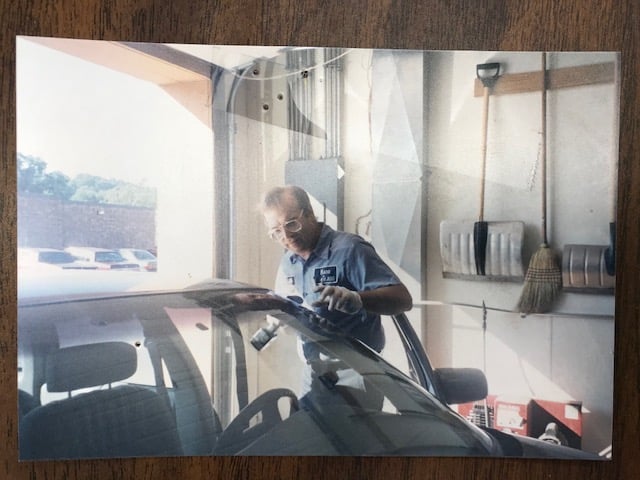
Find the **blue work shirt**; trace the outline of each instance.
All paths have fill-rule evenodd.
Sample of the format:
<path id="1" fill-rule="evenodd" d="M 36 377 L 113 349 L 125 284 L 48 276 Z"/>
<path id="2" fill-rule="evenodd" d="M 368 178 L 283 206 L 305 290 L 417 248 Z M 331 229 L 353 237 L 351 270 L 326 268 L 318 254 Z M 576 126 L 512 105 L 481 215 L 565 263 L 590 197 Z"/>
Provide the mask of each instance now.
<path id="1" fill-rule="evenodd" d="M 319 295 L 313 290 L 318 284 L 342 286 L 357 292 L 376 289 L 382 287 L 400 284 L 400 280 L 378 255 L 372 245 L 361 237 L 352 233 L 336 231 L 324 223 L 318 242 L 307 260 L 289 251 L 283 255 L 280 265 L 281 282 L 285 281 L 289 288 L 293 288 L 310 306 Z M 360 340 L 378 352 L 382 350 L 385 344 L 385 338 L 379 314 L 367 313 L 364 309 L 352 315 L 335 310 L 330 312 L 324 307 L 314 307 L 315 311 L 342 328 L 345 333 Z"/>

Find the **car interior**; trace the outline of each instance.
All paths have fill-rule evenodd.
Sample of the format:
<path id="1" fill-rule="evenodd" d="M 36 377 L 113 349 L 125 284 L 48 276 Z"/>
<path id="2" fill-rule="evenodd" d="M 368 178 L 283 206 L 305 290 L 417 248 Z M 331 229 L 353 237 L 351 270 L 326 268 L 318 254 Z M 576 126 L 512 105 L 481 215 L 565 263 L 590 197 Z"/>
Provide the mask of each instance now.
<path id="1" fill-rule="evenodd" d="M 148 388 L 131 385 L 111 386 L 115 382 L 129 378 L 137 370 L 137 353 L 134 346 L 123 342 L 104 342 L 63 348 L 49 354 L 46 365 L 46 381 L 49 392 L 68 392 L 68 398 L 55 401 L 33 409 L 23 417 L 20 423 L 21 455 L 24 459 L 35 458 L 111 457 L 157 455 L 179 455 L 183 453 L 171 406 L 160 394 Z M 107 389 L 99 389 L 73 396 L 71 391 L 86 388 L 97 387 L 107 385 Z"/>
<path id="2" fill-rule="evenodd" d="M 475 452 L 456 445 L 466 442 L 447 424 L 433 416 L 430 428 L 424 429 L 425 417 L 414 413 L 424 409 L 425 397 L 408 385 L 400 372 L 391 376 L 385 362 L 340 338 L 334 339 L 315 333 L 314 315 L 305 310 L 290 315 L 282 311 L 230 307 L 227 297 L 202 298 L 179 294 L 165 294 L 149 297 L 144 295 L 52 303 L 21 308 L 18 336 L 20 456 L 21 460 L 196 455 L 253 455 L 324 454 L 329 455 L 387 453 L 385 443 L 400 446 L 399 454 L 405 454 L 401 432 L 413 429 L 412 439 L 440 444 L 448 434 L 447 446 L 437 451 L 441 454 Z M 314 340 L 325 360 L 306 362 L 295 353 L 301 335 Z M 256 348 L 254 330 L 277 318 L 282 324 L 272 334 L 276 341 Z M 315 375 L 310 391 L 302 392 L 301 371 L 308 364 Z M 362 383 L 363 389 L 343 381 L 346 371 Z M 356 447 L 347 439 L 363 437 Z"/>

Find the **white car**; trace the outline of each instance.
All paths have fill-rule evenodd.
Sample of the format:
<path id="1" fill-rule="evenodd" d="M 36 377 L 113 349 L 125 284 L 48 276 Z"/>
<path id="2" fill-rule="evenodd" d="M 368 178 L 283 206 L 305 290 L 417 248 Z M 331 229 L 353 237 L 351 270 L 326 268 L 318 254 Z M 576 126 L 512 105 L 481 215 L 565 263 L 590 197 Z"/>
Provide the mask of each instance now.
<path id="1" fill-rule="evenodd" d="M 404 315 L 384 319 L 386 334 L 400 336 L 409 367 L 406 373 L 360 342 L 344 335 L 336 325 L 292 300 L 276 296 L 267 290 L 225 280 L 211 281 L 180 290 L 131 291 L 134 274 L 78 271 L 64 277 L 76 277 L 74 296 L 51 275 L 39 278 L 40 289 L 26 273 L 18 278 L 18 336 L 19 457 L 23 460 L 203 455 L 477 456 L 582 459 L 599 460 L 597 455 L 527 437 L 476 426 L 452 410 L 448 405 L 476 400 L 487 396 L 486 378 L 478 369 L 432 368 L 416 334 Z M 305 387 L 302 380 L 309 374 L 312 382 Z M 91 285 L 88 279 L 97 277 L 103 280 Z M 306 348 L 304 358 L 299 349 L 302 341 Z"/>
<path id="2" fill-rule="evenodd" d="M 87 264 L 83 262 L 77 261 L 73 255 L 66 251 L 52 248 L 42 248 L 22 247 L 17 249 L 17 261 L 19 269 L 62 269 L 66 270 L 71 269 L 97 269 L 97 266 Z"/>
<path id="3" fill-rule="evenodd" d="M 128 261 L 139 264 L 142 271 L 153 272 L 157 271 L 157 257 L 147 250 L 143 249 L 129 248 L 119 248 L 117 251 Z"/>
<path id="4" fill-rule="evenodd" d="M 88 247 L 68 247 L 64 250 L 71 254 L 77 261 L 89 266 L 93 266 L 99 270 L 140 270 L 140 264 L 128 261 L 116 250 L 102 248 Z"/>

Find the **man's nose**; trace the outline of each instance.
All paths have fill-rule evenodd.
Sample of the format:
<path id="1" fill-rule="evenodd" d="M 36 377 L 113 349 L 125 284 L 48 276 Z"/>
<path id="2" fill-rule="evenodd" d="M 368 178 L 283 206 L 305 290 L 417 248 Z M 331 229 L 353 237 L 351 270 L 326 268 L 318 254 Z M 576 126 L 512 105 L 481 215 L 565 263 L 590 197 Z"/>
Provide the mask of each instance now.
<path id="1" fill-rule="evenodd" d="M 295 233 L 291 232 L 284 228 L 282 230 L 282 238 L 284 239 L 288 239 L 293 235 L 295 235 Z"/>

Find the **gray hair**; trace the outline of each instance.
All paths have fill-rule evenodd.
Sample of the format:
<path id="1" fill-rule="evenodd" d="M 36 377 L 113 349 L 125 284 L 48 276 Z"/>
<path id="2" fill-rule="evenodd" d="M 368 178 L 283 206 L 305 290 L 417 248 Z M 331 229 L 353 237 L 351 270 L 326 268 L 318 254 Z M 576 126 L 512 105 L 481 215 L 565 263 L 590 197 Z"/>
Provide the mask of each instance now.
<path id="1" fill-rule="evenodd" d="M 266 192 L 263 198 L 260 208 L 262 212 L 274 208 L 279 208 L 283 202 L 283 198 L 290 194 L 295 199 L 298 206 L 305 214 L 313 214 L 313 209 L 307 192 L 299 186 L 291 185 L 275 187 Z"/>

